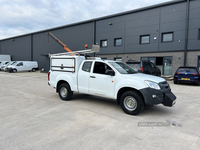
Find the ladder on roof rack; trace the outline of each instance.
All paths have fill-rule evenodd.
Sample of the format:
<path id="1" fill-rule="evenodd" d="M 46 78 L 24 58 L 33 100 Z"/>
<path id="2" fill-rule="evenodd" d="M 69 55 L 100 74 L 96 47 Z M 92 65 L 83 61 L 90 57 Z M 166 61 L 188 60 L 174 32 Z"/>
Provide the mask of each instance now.
<path id="1" fill-rule="evenodd" d="M 100 45 L 94 45 L 93 44 L 92 49 L 84 50 L 69 52 L 61 53 L 53 54 L 49 54 L 49 58 L 51 56 L 57 56 L 66 55 L 75 56 L 73 55 L 77 56 L 80 56 L 81 54 L 85 54 L 84 55 L 88 53 L 94 53 L 99 52 L 100 47 L 98 46 Z"/>

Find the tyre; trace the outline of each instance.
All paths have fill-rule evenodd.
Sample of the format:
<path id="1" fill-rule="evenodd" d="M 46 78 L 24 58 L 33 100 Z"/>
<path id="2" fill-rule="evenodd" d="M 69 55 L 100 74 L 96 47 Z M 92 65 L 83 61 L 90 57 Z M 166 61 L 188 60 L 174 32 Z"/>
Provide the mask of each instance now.
<path id="1" fill-rule="evenodd" d="M 66 83 L 64 83 L 60 85 L 58 91 L 59 95 L 62 100 L 70 100 L 72 98 L 73 94 L 73 93 L 70 88 L 68 84 Z"/>
<path id="2" fill-rule="evenodd" d="M 178 81 L 174 80 L 174 84 L 177 84 L 177 82 Z"/>
<path id="3" fill-rule="evenodd" d="M 120 98 L 120 104 L 123 111 L 128 114 L 132 115 L 136 115 L 143 110 L 144 106 L 144 102 L 142 96 L 136 91 L 127 91 L 123 93 Z"/>
<path id="4" fill-rule="evenodd" d="M 200 82 L 196 82 L 196 85 L 199 86 L 200 86 Z"/>
<path id="5" fill-rule="evenodd" d="M 35 68 L 32 68 L 32 72 L 35 72 L 36 71 Z"/>
<path id="6" fill-rule="evenodd" d="M 15 69 L 14 68 L 12 72 L 15 73 L 18 71 Z"/>

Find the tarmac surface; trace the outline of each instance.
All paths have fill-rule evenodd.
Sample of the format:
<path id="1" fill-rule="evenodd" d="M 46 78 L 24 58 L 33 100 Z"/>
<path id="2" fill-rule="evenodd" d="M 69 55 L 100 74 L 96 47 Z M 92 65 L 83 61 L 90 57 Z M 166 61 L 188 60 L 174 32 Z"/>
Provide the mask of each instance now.
<path id="1" fill-rule="evenodd" d="M 142 112 L 136 116 L 126 115 L 115 101 L 109 99 L 81 94 L 75 93 L 73 99 L 69 101 L 62 101 L 54 89 L 47 84 L 47 73 L 33 72 L 12 73 L 0 72 L 0 150 L 72 150 L 76 149 L 87 150 L 99 150 L 103 149 L 108 150 L 130 150 L 134 149 L 141 150 L 162 150 L 160 149 L 187 150 L 189 149 L 196 150 L 200 149 L 200 86 L 181 84 L 174 85 L 172 81 L 168 81 L 171 87 L 172 91 L 177 97 L 176 104 L 172 107 L 166 107 L 161 104 L 151 107 L 146 106 Z"/>

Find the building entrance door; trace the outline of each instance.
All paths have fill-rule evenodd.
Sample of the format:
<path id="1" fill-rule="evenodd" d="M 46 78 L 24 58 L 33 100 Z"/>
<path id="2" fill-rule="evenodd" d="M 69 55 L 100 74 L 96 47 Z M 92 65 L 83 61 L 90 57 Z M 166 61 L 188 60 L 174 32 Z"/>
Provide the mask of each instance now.
<path id="1" fill-rule="evenodd" d="M 172 57 L 170 56 L 168 57 L 164 57 L 164 59 L 163 64 L 164 62 L 163 66 L 164 65 L 163 69 L 164 71 L 164 75 L 172 75 Z"/>

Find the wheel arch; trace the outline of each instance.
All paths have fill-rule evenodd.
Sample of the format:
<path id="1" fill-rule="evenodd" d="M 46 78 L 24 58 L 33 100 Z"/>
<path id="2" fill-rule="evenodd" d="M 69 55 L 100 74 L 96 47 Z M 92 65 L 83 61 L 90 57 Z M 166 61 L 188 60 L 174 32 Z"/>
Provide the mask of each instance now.
<path id="1" fill-rule="evenodd" d="M 57 82 L 56 91 L 58 93 L 59 86 L 64 83 L 68 84 L 68 85 L 71 91 L 71 89 L 70 85 L 67 81 L 63 80 L 61 80 Z"/>
<path id="2" fill-rule="evenodd" d="M 143 95 L 139 90 L 129 87 L 124 87 L 120 89 L 117 94 L 117 104 L 120 104 L 120 98 L 123 93 L 127 91 L 132 91 L 130 90 L 138 92 L 141 96 L 143 99 L 144 105 L 145 103 L 144 96 Z"/>
<path id="3" fill-rule="evenodd" d="M 15 68 L 11 70 L 13 71 L 12 72 L 15 72 L 19 71 Z M 15 70 L 16 71 L 14 71 L 14 70 Z"/>

